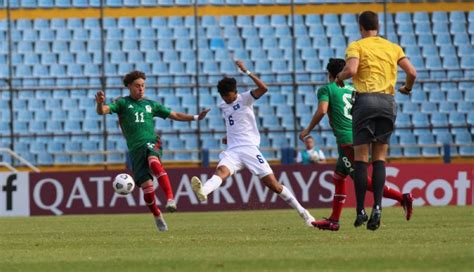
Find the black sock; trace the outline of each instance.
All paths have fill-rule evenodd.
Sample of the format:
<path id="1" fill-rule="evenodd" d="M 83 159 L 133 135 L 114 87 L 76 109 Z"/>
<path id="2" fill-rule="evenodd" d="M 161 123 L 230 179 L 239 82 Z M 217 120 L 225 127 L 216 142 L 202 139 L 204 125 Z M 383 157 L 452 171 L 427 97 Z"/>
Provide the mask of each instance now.
<path id="1" fill-rule="evenodd" d="M 355 190 L 357 205 L 357 214 L 360 214 L 364 207 L 365 196 L 367 188 L 367 172 L 368 164 L 367 162 L 359 161 L 355 161 L 354 164 L 354 182 Z"/>
<path id="2" fill-rule="evenodd" d="M 378 206 L 380 210 L 381 209 L 381 205 L 383 194 L 383 190 L 385 183 L 386 173 L 385 162 L 380 160 L 372 162 L 373 167 L 372 180 L 373 184 L 374 206 L 374 207 Z"/>

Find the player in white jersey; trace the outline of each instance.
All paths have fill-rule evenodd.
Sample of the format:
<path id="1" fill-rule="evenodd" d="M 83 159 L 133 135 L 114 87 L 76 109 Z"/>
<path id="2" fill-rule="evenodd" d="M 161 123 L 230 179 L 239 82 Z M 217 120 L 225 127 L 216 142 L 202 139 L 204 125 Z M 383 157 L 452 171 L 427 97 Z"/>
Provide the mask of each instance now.
<path id="1" fill-rule="evenodd" d="M 277 194 L 292 207 L 297 210 L 298 214 L 302 217 L 307 226 L 312 226 L 311 223 L 314 219 L 308 211 L 297 201 L 295 197 L 286 187 L 279 183 L 275 177 L 271 168 L 259 150 L 260 140 L 260 135 L 257 126 L 253 109 L 253 103 L 268 91 L 267 86 L 247 69 L 241 61 L 235 61 L 238 68 L 249 76 L 257 86 L 257 88 L 240 94 L 237 91 L 236 79 L 225 77 L 220 80 L 217 87 L 223 101 L 219 106 L 226 124 L 226 136 L 223 141 L 228 145 L 227 149 L 220 154 L 220 159 L 216 170 L 213 176 L 203 184 L 198 177 L 192 177 L 191 181 L 193 190 L 201 202 L 207 200 L 207 196 L 221 185 L 223 180 L 245 167 L 253 174 L 259 177 L 262 182 L 270 189 Z"/>

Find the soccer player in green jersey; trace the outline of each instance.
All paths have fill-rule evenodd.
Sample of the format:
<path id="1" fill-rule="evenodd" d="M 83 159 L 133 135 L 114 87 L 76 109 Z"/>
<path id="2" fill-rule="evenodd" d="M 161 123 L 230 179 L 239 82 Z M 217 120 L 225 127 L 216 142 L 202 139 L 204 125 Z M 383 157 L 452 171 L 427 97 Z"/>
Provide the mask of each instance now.
<path id="1" fill-rule="evenodd" d="M 352 103 L 352 94 L 355 90 L 351 85 L 347 84 L 343 87 L 338 87 L 335 82 L 335 77 L 343 68 L 346 62 L 342 59 L 330 59 L 327 67 L 329 83 L 319 89 L 317 93 L 318 101 L 318 108 L 307 128 L 300 133 L 301 140 L 308 136 L 312 129 L 318 124 L 325 114 L 328 114 L 330 124 L 337 141 L 339 155 L 333 177 L 333 181 L 335 185 L 335 193 L 333 199 L 332 213 L 330 217 L 326 219 L 313 222 L 313 226 L 318 227 L 319 229 L 336 231 L 340 228 L 339 220 L 343 205 L 346 199 L 345 186 L 345 181 L 348 174 L 353 180 L 353 167 L 354 157 L 352 127 L 352 117 L 351 113 Z M 392 199 L 399 201 L 404 209 L 407 221 L 411 218 L 413 198 L 411 194 L 402 194 L 398 191 L 385 185 L 384 187 L 383 196 Z M 372 183 L 370 177 L 368 180 L 367 189 L 372 191 Z"/>
<path id="2" fill-rule="evenodd" d="M 160 231 L 166 231 L 168 228 L 158 207 L 156 206 L 155 197 L 151 173 L 157 178 L 160 186 L 164 190 L 168 200 L 167 205 L 167 209 L 171 211 L 175 211 L 176 207 L 169 179 L 161 163 L 160 159 L 162 155 L 162 148 L 160 137 L 155 134 L 153 117 L 168 118 L 177 121 L 186 121 L 203 120 L 210 109 L 204 110 L 197 115 L 191 115 L 174 111 L 154 101 L 145 98 L 145 83 L 146 77 L 144 73 L 139 71 L 133 71 L 124 76 L 123 83 L 129 90 L 131 95 L 125 97 L 121 97 L 112 103 L 108 104 L 104 104 L 105 100 L 105 96 L 104 92 L 100 91 L 96 93 L 97 113 L 101 115 L 112 113 L 117 113 L 122 132 L 126 140 L 129 151 L 135 183 L 143 189 L 145 202 L 154 216 L 156 225 Z"/>

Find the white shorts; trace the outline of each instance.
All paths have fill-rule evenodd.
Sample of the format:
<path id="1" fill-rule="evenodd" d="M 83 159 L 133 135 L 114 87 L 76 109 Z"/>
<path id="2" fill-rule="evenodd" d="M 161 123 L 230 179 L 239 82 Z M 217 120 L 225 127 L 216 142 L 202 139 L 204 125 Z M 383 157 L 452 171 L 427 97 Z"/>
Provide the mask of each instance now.
<path id="1" fill-rule="evenodd" d="M 273 172 L 270 166 L 259 150 L 257 146 L 240 146 L 230 149 L 226 150 L 220 153 L 218 166 L 226 166 L 230 171 L 231 176 L 245 167 L 253 174 L 261 178 L 273 173 Z"/>

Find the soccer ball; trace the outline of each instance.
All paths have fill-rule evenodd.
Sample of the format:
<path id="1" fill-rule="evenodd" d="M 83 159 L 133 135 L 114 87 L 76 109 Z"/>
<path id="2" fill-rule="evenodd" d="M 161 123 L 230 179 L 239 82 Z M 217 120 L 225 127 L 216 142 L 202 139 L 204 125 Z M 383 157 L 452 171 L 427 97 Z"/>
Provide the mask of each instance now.
<path id="1" fill-rule="evenodd" d="M 116 176 L 113 182 L 113 187 L 115 191 L 117 194 L 126 195 L 132 192 L 135 186 L 135 183 L 132 177 L 125 173 L 123 173 Z"/>

